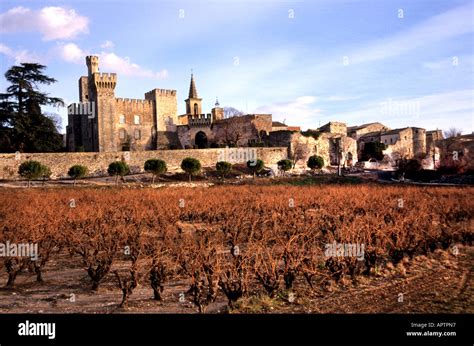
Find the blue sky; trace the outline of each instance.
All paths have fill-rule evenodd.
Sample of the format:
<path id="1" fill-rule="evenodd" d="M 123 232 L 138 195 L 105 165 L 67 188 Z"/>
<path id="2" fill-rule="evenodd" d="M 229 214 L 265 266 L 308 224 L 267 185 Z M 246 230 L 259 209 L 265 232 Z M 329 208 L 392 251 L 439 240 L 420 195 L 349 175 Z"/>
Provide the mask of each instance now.
<path id="1" fill-rule="evenodd" d="M 178 113 L 184 113 L 184 101 L 188 92 L 190 72 L 193 68 L 199 95 L 203 100 L 203 111 L 210 112 L 218 95 L 221 106 L 232 106 L 249 113 L 273 113 L 274 119 L 305 128 L 315 128 L 329 121 L 343 121 L 351 125 L 379 121 L 392 128 L 414 126 L 430 129 L 456 127 L 469 134 L 474 130 L 474 1 L 457 0 L 305 1 L 88 1 L 3 1 L 0 5 L 0 58 L 2 74 L 14 63 L 35 61 L 48 65 L 47 74 L 57 79 L 58 83 L 44 89 L 69 103 L 78 101 L 77 79 L 86 73 L 85 56 L 91 54 L 100 55 L 100 72 L 118 72 L 117 97 L 143 98 L 145 92 L 158 87 L 178 90 Z M 66 125 L 66 109 L 55 110 L 61 114 Z M 1 78 L 0 89 L 5 90 L 6 81 Z"/>

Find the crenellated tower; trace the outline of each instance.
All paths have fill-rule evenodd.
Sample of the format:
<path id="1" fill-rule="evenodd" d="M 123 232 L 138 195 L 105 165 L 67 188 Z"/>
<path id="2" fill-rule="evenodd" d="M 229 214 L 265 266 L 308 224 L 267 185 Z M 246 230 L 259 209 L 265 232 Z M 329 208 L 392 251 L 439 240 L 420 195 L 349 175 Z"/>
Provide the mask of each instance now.
<path id="1" fill-rule="evenodd" d="M 99 56 L 86 56 L 87 75 L 79 78 L 79 104 L 73 104 L 68 107 L 68 117 L 67 136 L 68 150 L 73 151 L 105 152 L 151 150 L 179 145 L 179 139 L 176 134 L 177 118 L 177 111 L 176 90 L 160 89 L 154 89 L 146 93 L 144 99 L 116 98 L 115 91 L 117 83 L 117 73 L 101 73 L 99 69 Z M 200 103 L 194 85 L 192 95 L 197 96 L 192 98 L 192 102 L 198 102 L 200 112 Z M 83 114 L 86 108 L 90 114 Z"/>
<path id="2" fill-rule="evenodd" d="M 117 133 L 115 123 L 115 89 L 117 82 L 117 75 L 114 73 L 99 73 L 99 56 L 87 56 L 86 61 L 88 72 L 88 93 L 85 97 L 85 102 L 92 102 L 95 109 L 95 117 L 91 119 L 92 125 L 92 136 L 91 141 L 92 147 L 92 151 L 114 151 L 118 150 L 116 143 L 116 139 Z"/>

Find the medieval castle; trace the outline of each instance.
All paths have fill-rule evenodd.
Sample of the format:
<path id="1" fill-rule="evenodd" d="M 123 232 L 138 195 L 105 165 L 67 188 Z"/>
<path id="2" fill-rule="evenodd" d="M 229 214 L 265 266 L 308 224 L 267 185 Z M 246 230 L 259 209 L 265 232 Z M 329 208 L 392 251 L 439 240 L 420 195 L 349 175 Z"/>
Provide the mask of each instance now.
<path id="1" fill-rule="evenodd" d="M 289 156 L 298 156 L 297 151 L 304 152 L 304 156 L 315 154 L 322 156 L 328 164 L 356 164 L 366 142 L 380 142 L 386 144 L 387 148 L 384 152 L 388 161 L 395 161 L 399 159 L 425 156 L 430 157 L 436 153 L 436 143 L 443 138 L 440 130 L 430 131 L 413 127 L 392 130 L 380 123 L 372 123 L 359 126 L 347 127 L 345 123 L 331 122 L 317 129 L 318 136 L 308 135 L 300 131 L 300 127 L 292 127 L 272 120 L 272 114 L 249 114 L 236 117 L 224 118 L 224 111 L 217 100 L 210 113 L 202 113 L 202 100 L 198 95 L 194 77 L 192 73 L 186 107 L 186 114 L 177 115 L 177 90 L 156 89 L 146 92 L 143 99 L 116 98 L 115 91 L 118 76 L 114 73 L 99 73 L 99 58 L 95 56 L 86 56 L 88 75 L 79 78 L 79 104 L 73 104 L 68 107 L 68 121 L 66 143 L 69 151 L 109 152 L 124 151 L 138 151 L 164 149 L 184 149 L 235 146 L 272 146 L 288 147 Z M 91 111 L 84 114 L 85 108 Z"/>

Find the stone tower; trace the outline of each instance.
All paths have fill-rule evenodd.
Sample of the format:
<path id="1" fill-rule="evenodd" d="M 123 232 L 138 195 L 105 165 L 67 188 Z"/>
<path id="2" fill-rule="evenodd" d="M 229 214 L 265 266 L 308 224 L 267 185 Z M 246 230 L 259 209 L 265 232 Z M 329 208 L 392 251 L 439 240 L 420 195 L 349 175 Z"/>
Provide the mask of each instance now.
<path id="1" fill-rule="evenodd" d="M 84 101 L 94 102 L 95 112 L 95 116 L 92 120 L 93 127 L 92 136 L 92 151 L 115 151 L 118 149 L 114 143 L 116 134 L 114 117 L 115 111 L 115 89 L 117 81 L 117 77 L 115 73 L 99 73 L 99 56 L 87 56 L 86 61 L 88 69 L 88 94 L 79 96 L 84 97 Z"/>
<path id="2" fill-rule="evenodd" d="M 191 78 L 189 92 L 188 99 L 185 100 L 186 104 L 186 114 L 198 115 L 202 113 L 201 103 L 202 99 L 198 97 L 197 90 L 196 88 L 194 79 L 193 74 L 191 74 Z"/>
<path id="3" fill-rule="evenodd" d="M 153 138 L 152 140 L 156 149 L 167 149 L 171 145 L 179 146 L 179 139 L 176 138 L 176 125 L 178 124 L 177 107 L 177 94 L 176 90 L 160 89 L 153 89 L 145 94 L 145 100 L 148 100 L 152 102 L 153 114 Z"/>
<path id="4" fill-rule="evenodd" d="M 99 57 L 97 56 L 87 56 L 86 58 L 86 62 L 88 70 L 88 77 L 90 78 L 95 73 L 99 73 Z"/>
<path id="5" fill-rule="evenodd" d="M 221 108 L 218 100 L 216 97 L 216 101 L 215 106 L 211 111 L 212 117 L 212 122 L 213 122 L 224 119 L 224 110 L 222 107 Z"/>

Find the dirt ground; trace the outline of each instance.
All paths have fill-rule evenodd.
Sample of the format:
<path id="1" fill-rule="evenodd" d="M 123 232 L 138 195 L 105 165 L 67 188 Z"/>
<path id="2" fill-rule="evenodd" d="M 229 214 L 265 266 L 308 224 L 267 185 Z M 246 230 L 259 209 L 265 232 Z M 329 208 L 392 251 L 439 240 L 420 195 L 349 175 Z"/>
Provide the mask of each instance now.
<path id="1" fill-rule="evenodd" d="M 472 273 L 474 266 L 474 247 L 458 245 L 459 252 L 456 256 L 451 250 L 437 250 L 428 256 L 420 256 L 410 259 L 406 258 L 396 266 L 382 269 L 374 276 L 360 276 L 355 281 L 347 279 L 338 284 L 331 282 L 311 290 L 304 281 L 297 282 L 294 294 L 294 300 L 282 295 L 270 298 L 255 291 L 238 302 L 232 313 L 474 313 L 474 288 L 472 282 Z M 96 293 L 90 291 L 90 281 L 78 258 L 72 258 L 65 253 L 46 264 L 43 284 L 36 283 L 34 273 L 24 272 L 18 276 L 13 289 L 0 288 L 0 313 L 194 313 L 198 311 L 186 297 L 185 302 L 180 302 L 180 294 L 185 293 L 189 286 L 186 280 L 168 282 L 164 291 L 164 301 L 160 302 L 152 300 L 153 293 L 145 280 L 133 293 L 126 308 L 118 308 L 121 298 L 121 292 L 118 288 L 113 274 L 109 274 Z M 208 306 L 207 313 L 229 313 L 224 295 L 220 294 L 216 302 Z M 0 286 L 5 286 L 7 279 L 6 271 L 3 266 L 0 272 Z"/>

